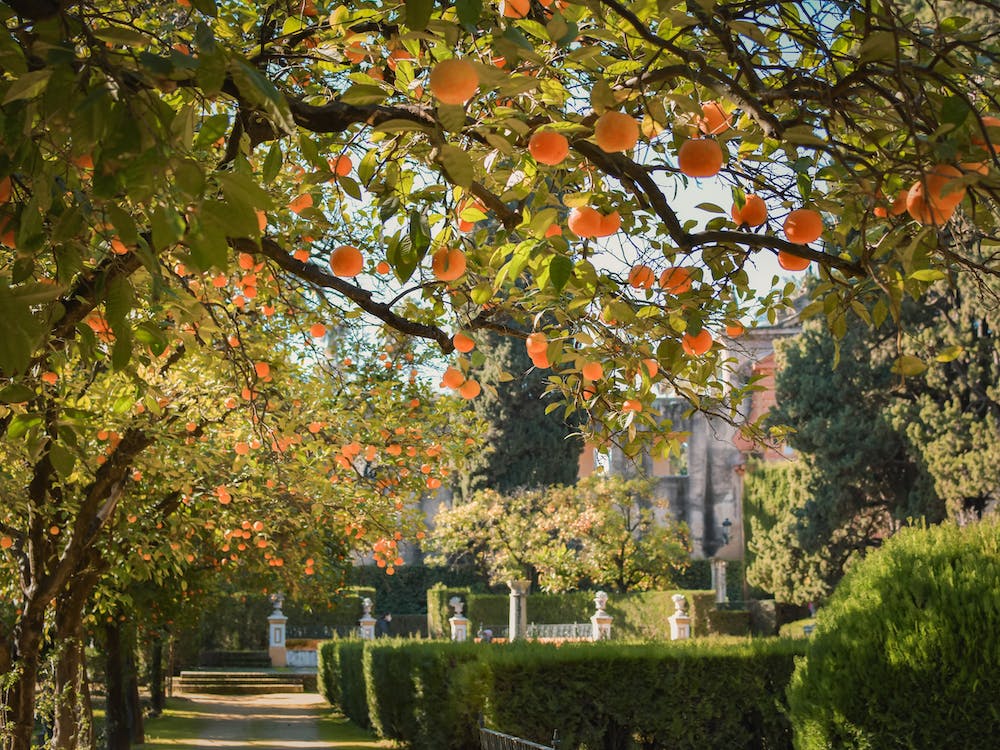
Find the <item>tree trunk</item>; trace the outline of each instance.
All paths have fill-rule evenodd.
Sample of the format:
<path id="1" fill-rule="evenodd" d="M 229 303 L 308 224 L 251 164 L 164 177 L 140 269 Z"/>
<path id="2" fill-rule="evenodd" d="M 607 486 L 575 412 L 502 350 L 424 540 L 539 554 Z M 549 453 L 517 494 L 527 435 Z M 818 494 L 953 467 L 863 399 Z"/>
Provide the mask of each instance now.
<path id="1" fill-rule="evenodd" d="M 44 626 L 44 607 L 39 607 L 37 603 L 29 600 L 23 603 L 23 613 L 15 628 L 13 663 L 18 673 L 4 717 L 4 728 L 8 733 L 3 739 L 3 750 L 31 750 L 40 657 L 41 638 Z"/>
<path id="2" fill-rule="evenodd" d="M 163 666 L 163 638 L 161 633 L 156 633 L 152 638 L 150 651 L 148 680 L 151 697 L 151 706 L 154 714 L 159 715 L 165 707 L 165 692 L 164 688 L 165 678 Z"/>
<path id="3" fill-rule="evenodd" d="M 86 602 L 97 583 L 99 575 L 97 571 L 89 570 L 81 575 L 72 577 L 56 600 L 55 613 L 56 641 L 60 650 L 54 676 L 55 688 L 55 711 L 53 740 L 51 746 L 54 750 L 76 750 L 84 744 L 81 740 L 88 727 L 92 726 L 92 714 L 83 699 L 85 682 L 84 665 L 84 642 L 83 615 Z"/>
<path id="4" fill-rule="evenodd" d="M 107 694 L 106 725 L 107 750 L 129 750 L 133 743 L 141 744 L 145 738 L 138 692 L 138 682 L 135 668 L 133 639 L 129 637 L 122 622 L 115 620 L 106 626 L 106 690 Z"/>

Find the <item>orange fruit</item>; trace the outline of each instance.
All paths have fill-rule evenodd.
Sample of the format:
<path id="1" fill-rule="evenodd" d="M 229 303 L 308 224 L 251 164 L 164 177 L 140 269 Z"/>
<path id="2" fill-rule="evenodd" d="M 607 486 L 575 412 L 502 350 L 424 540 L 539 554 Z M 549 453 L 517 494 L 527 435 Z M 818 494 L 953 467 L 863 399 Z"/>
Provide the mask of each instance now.
<path id="1" fill-rule="evenodd" d="M 313 206 L 313 199 L 311 194 L 305 193 L 292 200 L 289 204 L 289 209 L 293 212 L 300 215 L 306 210 Z"/>
<path id="2" fill-rule="evenodd" d="M 479 383 L 473 380 L 468 380 L 458 388 L 458 392 L 461 397 L 468 400 L 477 397 L 481 392 L 481 387 Z"/>
<path id="3" fill-rule="evenodd" d="M 387 65 L 392 70 L 396 70 L 398 60 L 413 60 L 414 56 L 409 51 L 404 48 L 399 48 L 390 52 L 387 58 Z"/>
<path id="4" fill-rule="evenodd" d="M 562 231 L 561 227 L 557 224 L 551 224 L 546 230 L 543 237 L 549 238 L 562 235 Z"/>
<path id="5" fill-rule="evenodd" d="M 309 331 L 312 338 L 321 338 L 325 336 L 327 331 L 326 326 L 320 323 L 316 323 L 311 326 Z"/>
<path id="6" fill-rule="evenodd" d="M 681 294 L 688 291 L 692 288 L 692 275 L 690 270 L 685 267 L 669 267 L 662 272 L 659 281 L 660 286 L 669 293 L 674 294 Z"/>
<path id="7" fill-rule="evenodd" d="M 643 265 L 636 265 L 629 271 L 628 282 L 630 286 L 637 289 L 640 288 L 651 289 L 655 283 L 656 277 L 654 272 L 649 266 Z"/>
<path id="8" fill-rule="evenodd" d="M 268 363 L 263 361 L 255 363 L 254 368 L 256 373 L 259 378 L 265 378 L 269 376 L 270 372 L 270 367 Z"/>
<path id="9" fill-rule="evenodd" d="M 651 358 L 643 359 L 643 363 L 646 367 L 650 378 L 654 378 L 657 374 L 659 369 L 659 365 L 657 360 Z"/>
<path id="10" fill-rule="evenodd" d="M 447 387 L 455 389 L 461 386 L 466 380 L 464 374 L 458 369 L 454 367 L 448 367 L 442 377 L 442 383 Z"/>
<path id="11" fill-rule="evenodd" d="M 610 236 L 619 230 L 621 225 L 621 217 L 619 212 L 616 210 L 610 213 L 605 215 L 601 218 L 598 237 Z"/>
<path id="12" fill-rule="evenodd" d="M 351 62 L 355 64 L 362 62 L 367 55 L 367 49 L 363 46 L 355 42 L 349 45 L 344 52 L 346 58 Z"/>
<path id="13" fill-rule="evenodd" d="M 746 196 L 742 210 L 734 203 L 730 212 L 735 223 L 740 226 L 746 225 L 752 227 L 760 226 L 767 220 L 767 208 L 766 204 L 762 198 L 755 194 L 750 194 Z"/>
<path id="14" fill-rule="evenodd" d="M 442 247 L 432 255 L 432 269 L 436 278 L 441 281 L 455 281 L 465 274 L 467 264 L 465 255 L 459 249 L 451 249 Z"/>
<path id="15" fill-rule="evenodd" d="M 805 258 L 800 257 L 785 251 L 779 251 L 777 258 L 779 264 L 784 270 L 791 271 L 801 271 L 806 269 L 810 264 L 810 260 Z"/>
<path id="16" fill-rule="evenodd" d="M 363 267 L 363 256 L 358 248 L 351 246 L 341 246 L 331 252 L 330 261 L 330 266 L 332 271 L 335 276 L 346 278 L 350 278 L 358 275 L 361 271 Z"/>
<path id="17" fill-rule="evenodd" d="M 9 536 L 5 535 L 0 538 L 0 549 L 10 549 L 13 545 L 13 539 Z"/>
<path id="18" fill-rule="evenodd" d="M 503 5 L 503 14 L 505 17 L 518 19 L 526 17 L 530 9 L 530 0 L 504 0 Z"/>
<path id="19" fill-rule="evenodd" d="M 536 354 L 528 354 L 534 366 L 540 369 L 550 368 L 551 364 L 548 358 L 546 350 Z"/>
<path id="20" fill-rule="evenodd" d="M 333 172 L 338 176 L 347 176 L 351 171 L 353 167 L 353 163 L 349 155 L 344 154 L 328 161 L 331 171 Z"/>
<path id="21" fill-rule="evenodd" d="M 730 338 L 737 338 L 745 332 L 745 328 L 742 323 L 736 322 L 737 323 L 727 324 L 725 329 L 726 335 Z"/>
<path id="22" fill-rule="evenodd" d="M 642 402 L 636 399 L 626 399 L 623 403 L 622 408 L 623 412 L 632 412 L 637 413 L 642 411 L 643 407 Z"/>
<path id="23" fill-rule="evenodd" d="M 794 210 L 788 214 L 784 223 L 784 233 L 789 241 L 798 244 L 809 244 L 821 236 L 823 229 L 822 217 L 816 210 L 802 208 Z"/>
<path id="24" fill-rule="evenodd" d="M 989 129 L 1000 129 L 1000 118 L 993 116 L 986 115 L 981 117 L 982 127 Z M 988 135 L 991 145 L 993 151 L 1000 153 L 1000 136 L 996 135 L 996 130 Z M 987 143 L 981 134 L 977 133 L 971 137 L 972 143 L 979 146 L 986 147 Z"/>
<path id="25" fill-rule="evenodd" d="M 456 350 L 462 353 L 467 353 L 471 351 L 475 348 L 475 341 L 468 336 L 460 332 L 455 334 L 452 340 Z"/>
<path id="26" fill-rule="evenodd" d="M 114 253 L 118 255 L 124 255 L 129 253 L 129 249 L 119 238 L 115 237 L 110 242 L 111 248 Z"/>
<path id="27" fill-rule="evenodd" d="M 478 89 L 479 79 L 475 66 L 467 60 L 459 58 L 453 58 L 439 62 L 435 65 L 430 75 L 430 91 L 441 103 L 455 105 L 463 105 L 473 97 Z"/>
<path id="28" fill-rule="evenodd" d="M 528 354 L 533 355 L 545 354 L 548 346 L 548 340 L 546 335 L 542 332 L 535 332 L 528 336 L 525 343 Z"/>
<path id="29" fill-rule="evenodd" d="M 83 169 L 92 170 L 94 166 L 92 155 L 88 154 L 83 154 L 75 157 L 71 160 L 74 165 Z"/>
<path id="30" fill-rule="evenodd" d="M 636 145 L 639 137 L 639 124 L 634 118 L 627 114 L 615 111 L 607 111 L 596 120 L 594 132 L 596 141 L 599 147 L 606 152 L 611 153 L 628 151 Z"/>
<path id="31" fill-rule="evenodd" d="M 573 208 L 569 214 L 567 223 L 568 229 L 581 238 L 597 237 L 601 229 L 602 215 L 596 209 L 587 206 Z"/>
<path id="32" fill-rule="evenodd" d="M 682 145 L 678 153 L 678 164 L 681 172 L 690 177 L 700 178 L 715 176 L 721 169 L 724 161 L 722 149 L 717 141 L 707 138 L 688 139 Z"/>
<path id="33" fill-rule="evenodd" d="M 699 333 L 695 334 L 686 333 L 682 338 L 682 347 L 685 353 L 691 356 L 699 356 L 708 352 L 712 345 L 713 341 L 711 334 L 707 329 L 703 328 Z"/>
<path id="34" fill-rule="evenodd" d="M 595 381 L 600 379 L 604 376 L 603 366 L 598 362 L 588 362 L 581 367 L 581 372 L 584 378 L 588 380 Z"/>
<path id="35" fill-rule="evenodd" d="M 718 102 L 710 101 L 702 104 L 702 116 L 698 118 L 699 129 L 704 133 L 708 135 L 717 135 L 731 128 L 732 116 L 726 113 L 722 106 Z"/>
<path id="36" fill-rule="evenodd" d="M 966 188 L 960 187 L 955 189 L 951 187 L 955 180 L 962 177 L 962 172 L 956 167 L 945 164 L 937 164 L 929 174 L 925 175 L 911 186 L 907 196 L 907 210 L 915 221 L 926 224 L 944 224 L 950 219 L 955 209 L 965 196 Z"/>
<path id="37" fill-rule="evenodd" d="M 383 260 L 378 263 L 376 267 L 376 272 L 380 274 L 386 274 L 390 272 L 391 268 L 388 262 Z"/>
<path id="38" fill-rule="evenodd" d="M 529 140 L 528 148 L 531 155 L 536 161 L 548 165 L 556 165 L 565 160 L 569 152 L 569 144 L 567 139 L 559 133 L 551 131 L 536 131 Z"/>
<path id="39" fill-rule="evenodd" d="M 888 210 L 888 213 L 893 216 L 898 216 L 907 211 L 907 205 L 908 189 L 901 189 Z"/>

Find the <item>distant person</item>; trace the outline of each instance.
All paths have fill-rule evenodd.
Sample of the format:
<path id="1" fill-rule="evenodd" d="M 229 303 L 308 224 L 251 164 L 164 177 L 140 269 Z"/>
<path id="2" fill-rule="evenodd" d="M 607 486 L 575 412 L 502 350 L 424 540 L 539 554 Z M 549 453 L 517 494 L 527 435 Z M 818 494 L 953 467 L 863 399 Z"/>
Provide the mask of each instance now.
<path id="1" fill-rule="evenodd" d="M 392 618 L 391 613 L 386 613 L 377 621 L 376 625 L 378 637 L 387 637 L 390 635 L 389 630 Z"/>

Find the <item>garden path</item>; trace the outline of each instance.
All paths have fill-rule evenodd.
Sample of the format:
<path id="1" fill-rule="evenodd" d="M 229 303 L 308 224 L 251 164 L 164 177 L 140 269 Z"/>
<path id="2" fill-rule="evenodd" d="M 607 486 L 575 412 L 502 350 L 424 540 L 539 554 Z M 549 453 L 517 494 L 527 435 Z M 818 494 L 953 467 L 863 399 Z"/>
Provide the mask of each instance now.
<path id="1" fill-rule="evenodd" d="M 227 750 L 282 750 L 291 749 L 314 750 L 364 750 L 389 747 L 386 743 L 377 740 L 342 717 L 331 714 L 331 708 L 320 695 L 306 694 L 271 694 L 247 696 L 226 696 L 202 694 L 188 694 L 170 701 L 164 717 L 148 722 L 146 750 L 182 750 L 208 748 L 223 748 Z"/>

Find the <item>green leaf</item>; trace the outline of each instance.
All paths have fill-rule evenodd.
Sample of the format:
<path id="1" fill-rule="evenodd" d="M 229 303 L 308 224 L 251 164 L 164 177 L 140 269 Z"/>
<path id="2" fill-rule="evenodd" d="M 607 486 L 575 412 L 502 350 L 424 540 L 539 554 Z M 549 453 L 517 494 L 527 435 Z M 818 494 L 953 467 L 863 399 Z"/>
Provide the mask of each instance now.
<path id="1" fill-rule="evenodd" d="M 891 370 L 893 373 L 908 377 L 919 375 L 927 369 L 926 365 L 922 360 L 917 357 L 909 355 L 904 355 L 897 358 L 893 364 Z"/>
<path id="2" fill-rule="evenodd" d="M 119 238 L 124 244 L 132 246 L 137 245 L 139 238 L 138 232 L 133 216 L 117 204 L 108 204 L 105 209 L 111 222 L 114 226 Z"/>
<path id="3" fill-rule="evenodd" d="M 458 0 L 455 4 L 456 9 L 460 23 L 469 30 L 473 30 L 477 27 L 482 11 L 482 4 L 481 0 Z"/>
<path id="4" fill-rule="evenodd" d="M 971 110 L 965 98 L 960 96 L 952 96 L 946 98 L 942 105 L 940 116 L 942 122 L 960 126 L 967 118 L 971 112 Z"/>
<path id="5" fill-rule="evenodd" d="M 405 0 L 405 25 L 411 29 L 418 31 L 424 30 L 427 26 L 432 13 L 434 4 L 433 0 Z"/>
<path id="6" fill-rule="evenodd" d="M 76 461 L 75 455 L 59 442 L 55 442 L 50 445 L 49 457 L 53 466 L 61 478 L 65 480 L 72 474 Z"/>
<path id="7" fill-rule="evenodd" d="M 392 119 L 381 123 L 373 128 L 373 131 L 388 133 L 392 133 L 418 131 L 428 133 L 432 132 L 430 127 L 411 120 L 401 119 Z M 464 118 L 464 110 L 463 112 L 463 120 Z"/>
<path id="8" fill-rule="evenodd" d="M 413 251 L 416 253 L 418 263 L 422 260 L 430 246 L 431 240 L 431 234 L 427 217 L 423 212 L 414 210 L 410 212 L 408 230 L 408 234 Z"/>
<path id="9" fill-rule="evenodd" d="M 275 141 L 269 149 L 263 164 L 262 171 L 262 180 L 266 183 L 271 183 L 277 176 L 280 171 L 283 161 L 283 156 L 280 144 Z"/>
<path id="10" fill-rule="evenodd" d="M 947 274 L 938 269 L 921 269 L 913 272 L 909 277 L 919 281 L 930 282 L 941 280 L 947 278 Z"/>
<path id="11" fill-rule="evenodd" d="M 33 98 L 41 93 L 45 88 L 53 72 L 52 68 L 43 68 L 43 69 L 23 74 L 14 81 L 8 90 L 2 103 L 5 105 L 14 101 Z"/>
<path id="12" fill-rule="evenodd" d="M 6 432 L 6 438 L 14 440 L 24 436 L 29 430 L 42 424 L 42 419 L 41 415 L 35 413 L 17 414 L 11 421 Z"/>
<path id="13" fill-rule="evenodd" d="M 466 151 L 447 144 L 441 147 L 438 158 L 448 177 L 455 184 L 464 188 L 471 186 L 474 178 L 474 164 Z"/>
<path id="14" fill-rule="evenodd" d="M 232 60 L 229 66 L 229 71 L 240 94 L 248 103 L 255 105 L 263 110 L 277 129 L 286 133 L 295 132 L 295 124 L 286 101 L 268 78 L 253 66 L 243 60 Z"/>
<path id="15" fill-rule="evenodd" d="M 34 389 L 28 387 L 20 384 L 12 384 L 0 390 L 0 402 L 11 404 L 17 404 L 29 401 L 36 396 Z"/>
<path id="16" fill-rule="evenodd" d="M 565 256 L 558 255 L 553 256 L 549 264 L 549 274 L 550 282 L 557 291 L 561 291 L 572 276 L 573 268 L 572 260 Z"/>
<path id="17" fill-rule="evenodd" d="M 340 99 L 343 103 L 356 106 L 363 106 L 382 103 L 388 96 L 388 92 L 380 86 L 376 85 L 362 84 L 354 84 L 341 95 Z"/>
<path id="18" fill-rule="evenodd" d="M 135 331 L 135 337 L 137 341 L 149 347 L 154 355 L 158 356 L 164 352 L 168 342 L 163 332 L 153 324 L 148 322 L 144 322 L 139 324 Z"/>
<path id="19" fill-rule="evenodd" d="M 227 114 L 220 113 L 210 116 L 203 121 L 200 129 L 195 139 L 195 146 L 198 148 L 203 148 L 212 144 L 225 135 L 229 127 L 229 118 Z"/>
<path id="20" fill-rule="evenodd" d="M 94 36 L 102 41 L 110 43 L 114 45 L 120 45 L 140 50 L 144 49 L 150 45 L 151 39 L 148 35 L 139 32 L 122 26 L 115 26 L 96 29 L 92 32 Z"/>
<path id="21" fill-rule="evenodd" d="M 862 62 L 894 59 L 897 53 L 897 47 L 896 36 L 890 31 L 876 31 L 869 35 L 862 44 L 860 48 L 860 58 Z"/>
<path id="22" fill-rule="evenodd" d="M 935 360 L 943 363 L 950 362 L 956 359 L 964 353 L 964 347 L 959 345 L 953 345 L 947 347 L 936 355 Z"/>
<path id="23" fill-rule="evenodd" d="M 346 176 L 341 176 L 336 179 L 338 185 L 350 196 L 356 200 L 362 200 L 362 194 L 359 186 L 357 182 L 351 178 Z"/>
<path id="24" fill-rule="evenodd" d="M 193 6 L 202 13 L 213 18 L 217 16 L 217 8 L 215 0 L 192 0 Z"/>
<path id="25" fill-rule="evenodd" d="M 154 210 L 151 218 L 152 238 L 154 248 L 162 250 L 180 241 L 184 235 L 185 225 L 183 218 L 173 207 L 161 206 Z"/>

